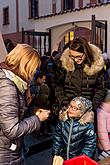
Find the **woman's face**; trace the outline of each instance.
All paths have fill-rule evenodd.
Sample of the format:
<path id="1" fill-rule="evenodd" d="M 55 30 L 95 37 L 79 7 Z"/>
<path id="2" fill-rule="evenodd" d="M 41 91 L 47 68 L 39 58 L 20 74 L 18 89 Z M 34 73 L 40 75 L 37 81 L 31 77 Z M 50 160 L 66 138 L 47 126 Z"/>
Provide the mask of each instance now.
<path id="1" fill-rule="evenodd" d="M 73 59 L 75 63 L 80 64 L 85 60 L 85 55 L 86 54 L 82 53 L 72 50 L 70 50 L 70 58 L 72 58 Z"/>
<path id="2" fill-rule="evenodd" d="M 67 113 L 68 111 L 68 116 L 71 118 L 77 117 L 76 118 L 81 116 L 81 114 L 80 110 L 77 105 L 75 101 L 71 101 L 69 106 L 68 109 Z"/>

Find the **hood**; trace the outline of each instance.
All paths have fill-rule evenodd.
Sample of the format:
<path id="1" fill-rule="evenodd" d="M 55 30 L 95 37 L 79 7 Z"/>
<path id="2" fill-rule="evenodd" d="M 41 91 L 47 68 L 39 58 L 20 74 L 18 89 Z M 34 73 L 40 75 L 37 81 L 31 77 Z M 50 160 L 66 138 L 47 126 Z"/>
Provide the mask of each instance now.
<path id="1" fill-rule="evenodd" d="M 84 69 L 83 69 L 86 74 L 89 75 L 94 75 L 98 73 L 100 71 L 101 71 L 104 66 L 104 62 L 101 50 L 97 47 L 94 45 L 89 43 L 90 46 L 93 52 L 94 61 L 90 67 L 86 64 L 84 65 Z M 74 61 L 69 57 L 70 51 L 68 47 L 62 54 L 62 56 L 60 58 L 61 64 L 62 62 L 62 67 L 66 69 L 67 72 L 72 71 L 74 72 L 75 68 Z"/>
<path id="2" fill-rule="evenodd" d="M 14 82 L 14 85 L 15 83 L 17 87 L 21 93 L 24 93 L 26 89 L 27 91 L 27 83 L 19 77 L 9 70 L 3 69 L 3 70 L 5 73 L 6 77 L 10 79 L 10 80 Z"/>
<path id="3" fill-rule="evenodd" d="M 86 112 L 80 119 L 79 121 L 81 123 L 79 124 L 83 124 L 92 123 L 90 122 L 94 123 L 94 112 L 90 110 Z"/>
<path id="4" fill-rule="evenodd" d="M 82 118 L 81 116 L 79 120 L 80 124 L 85 125 L 83 124 L 92 123 L 90 122 L 94 123 L 94 113 L 91 109 L 89 110 L 83 115 L 82 114 Z M 59 116 L 59 120 L 62 121 L 66 121 L 68 118 L 67 114 L 67 110 L 65 111 L 60 111 Z"/>

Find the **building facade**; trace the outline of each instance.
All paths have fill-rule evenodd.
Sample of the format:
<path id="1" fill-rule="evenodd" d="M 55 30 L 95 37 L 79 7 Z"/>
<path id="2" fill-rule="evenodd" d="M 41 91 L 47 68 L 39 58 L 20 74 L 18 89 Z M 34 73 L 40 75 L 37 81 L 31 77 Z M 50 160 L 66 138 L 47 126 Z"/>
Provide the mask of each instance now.
<path id="1" fill-rule="evenodd" d="M 110 5 L 110 0 L 4 0 L 0 0 L 0 23 L 1 21 L 0 27 L 3 37 L 4 40 L 8 39 L 12 40 L 12 41 L 15 45 L 22 42 L 22 28 L 24 28 L 24 30 L 40 32 L 49 32 L 50 29 L 51 31 L 51 51 L 56 50 L 61 50 L 66 43 L 70 41 L 76 36 L 80 35 L 85 37 L 90 41 L 91 41 L 92 23 L 92 15 L 95 15 L 95 19 L 101 21 L 102 23 L 107 22 L 107 53 L 110 54 L 110 47 L 109 43 L 110 43 L 109 39 L 110 33 L 110 17 L 109 13 Z M 101 39 L 103 43 L 105 32 L 100 33 L 102 37 Z M 101 32 L 96 31 L 97 35 Z M 104 42 L 103 45 L 105 44 Z"/>

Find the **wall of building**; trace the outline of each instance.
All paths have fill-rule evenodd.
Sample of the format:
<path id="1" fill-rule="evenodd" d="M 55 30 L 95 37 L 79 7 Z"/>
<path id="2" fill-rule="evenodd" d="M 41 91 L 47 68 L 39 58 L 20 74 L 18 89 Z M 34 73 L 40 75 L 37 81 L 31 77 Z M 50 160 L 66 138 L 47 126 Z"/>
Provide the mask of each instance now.
<path id="1" fill-rule="evenodd" d="M 0 0 L 0 29 L 2 33 L 2 34 L 9 33 L 7 34 L 11 33 L 16 32 L 16 0 Z M 9 5 L 9 24 L 7 25 L 3 25 L 3 8 L 8 7 Z"/>
<path id="2" fill-rule="evenodd" d="M 5 34 L 4 33 L 3 38 L 4 42 L 6 39 L 11 39 L 11 40 L 13 43 L 15 45 L 19 43 L 22 43 L 22 33 L 20 32 L 17 33 L 16 31 L 15 33 Z"/>
<path id="3" fill-rule="evenodd" d="M 108 5 L 101 6 L 92 8 L 83 9 L 78 11 L 72 12 L 68 12 L 64 14 L 55 15 L 37 19 L 36 20 L 32 19 L 29 19 L 29 9 L 28 0 L 18 0 L 19 11 L 19 31 L 21 32 L 22 26 L 24 29 L 25 30 L 30 30 L 34 29 L 36 31 L 47 31 L 50 29 L 52 29 L 52 49 L 54 49 L 58 44 L 58 43 L 66 32 L 68 30 L 72 28 L 73 26 L 73 22 L 79 26 L 81 27 L 85 27 L 91 29 L 90 23 L 88 24 L 86 23 L 91 21 L 91 18 L 92 14 L 95 14 L 97 20 L 107 20 L 108 24 L 108 35 L 109 36 L 110 36 L 110 18 L 109 14 L 110 4 Z M 20 33 L 16 33 L 16 0 L 0 0 L 0 23 L 1 21 L 0 28 L 3 35 L 4 33 L 4 38 L 11 37 L 16 42 L 21 40 L 21 33 Z M 51 13 L 52 9 L 52 0 L 39 0 L 39 11 L 40 15 L 47 15 Z M 3 8 L 9 6 L 10 16 L 10 24 L 8 25 L 3 26 Z M 61 8 L 61 0 L 56 0 L 56 4 L 57 12 L 60 12 Z M 89 2 L 90 4 L 90 0 L 84 0 L 83 2 L 83 6 L 88 4 Z M 110 40 L 108 36 L 108 50 L 108 51 L 110 55 L 110 45 L 109 47 Z M 78 8 L 78 1 L 76 0 L 75 3 Z"/>
<path id="4" fill-rule="evenodd" d="M 34 29 L 34 25 L 35 21 L 34 19 L 29 19 L 29 9 L 28 0 L 19 0 L 19 31 L 21 31 L 22 27 L 26 30 Z"/>
<path id="5" fill-rule="evenodd" d="M 39 16 L 44 16 L 45 15 L 52 14 L 52 0 L 39 0 Z"/>
<path id="6" fill-rule="evenodd" d="M 57 13 L 61 11 L 61 0 L 56 0 L 56 11 Z"/>
<path id="7" fill-rule="evenodd" d="M 109 5 L 92 8 L 89 8 L 73 12 L 71 12 L 64 14 L 50 17 L 38 19 L 36 22 L 35 26 L 35 30 L 38 31 L 43 30 L 41 31 L 49 30 L 47 29 L 52 28 L 52 40 L 51 38 L 52 44 L 52 48 L 53 50 L 56 46 L 57 47 L 60 36 L 62 35 L 67 28 L 71 28 L 72 24 L 72 22 L 76 22 L 76 24 L 79 24 L 80 22 L 80 26 L 83 27 L 89 28 L 91 29 L 90 23 L 87 26 L 86 23 L 88 21 L 90 22 L 91 20 L 92 15 L 95 14 L 97 20 L 107 20 L 108 26 L 108 35 L 109 37 L 110 35 L 110 15 L 105 13 L 109 13 L 110 5 L 109 3 Z M 108 37 L 108 54 L 110 54 L 110 48 L 109 44 L 110 42 L 110 38 Z"/>
<path id="8" fill-rule="evenodd" d="M 90 3 L 90 0 L 84 0 L 83 2 L 83 6 L 85 6 Z"/>

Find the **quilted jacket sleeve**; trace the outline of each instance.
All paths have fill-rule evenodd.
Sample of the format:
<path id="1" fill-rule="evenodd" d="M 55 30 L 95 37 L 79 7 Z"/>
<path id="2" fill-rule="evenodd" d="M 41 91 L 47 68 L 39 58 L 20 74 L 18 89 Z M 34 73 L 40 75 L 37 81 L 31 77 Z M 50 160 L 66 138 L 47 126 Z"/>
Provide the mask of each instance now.
<path id="1" fill-rule="evenodd" d="M 18 99 L 17 90 L 13 82 L 6 78 L 3 71 L 1 69 L 0 72 L 0 128 L 4 134 L 7 138 L 12 139 L 16 139 L 22 136 L 32 132 L 35 130 L 40 128 L 40 122 L 38 118 L 35 115 L 28 118 L 19 120 L 19 108 L 20 108 Z M 24 113 L 24 110 L 23 112 L 20 113 Z"/>
<path id="2" fill-rule="evenodd" d="M 98 73 L 97 78 L 96 85 L 96 89 L 95 94 L 93 100 L 93 106 L 95 109 L 95 110 L 100 107 L 103 101 L 107 91 L 106 92 L 105 84 L 104 75 L 105 73 L 104 69 L 99 72 L 101 73 Z"/>
<path id="3" fill-rule="evenodd" d="M 61 123 L 60 121 L 57 125 L 54 137 L 52 150 L 53 157 L 55 155 L 59 155 L 60 157 L 60 152 L 62 148 L 62 130 L 61 132 L 62 128 Z"/>

